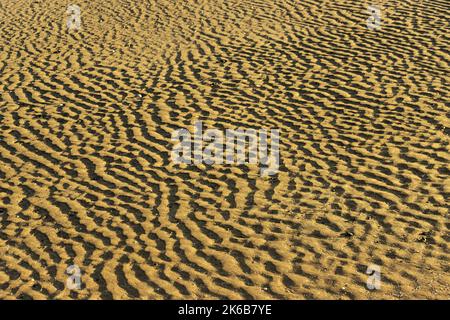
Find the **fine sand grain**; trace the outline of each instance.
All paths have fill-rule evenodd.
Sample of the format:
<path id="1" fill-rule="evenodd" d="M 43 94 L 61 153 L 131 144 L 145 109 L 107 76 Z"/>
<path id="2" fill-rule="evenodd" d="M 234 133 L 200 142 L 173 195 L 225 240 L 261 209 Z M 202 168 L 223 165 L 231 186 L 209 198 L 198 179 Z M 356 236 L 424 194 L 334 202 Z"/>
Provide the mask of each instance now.
<path id="1" fill-rule="evenodd" d="M 449 62 L 449 2 L 445 0 L 366 1 L 354 0 L 72 0 L 0 0 L 0 299 L 88 298 L 93 299 L 318 299 L 446 299 L 450 298 L 449 243 Z M 256 165 L 175 165 L 170 158 L 172 131 L 190 127 L 199 119 L 209 128 L 281 129 L 279 173 L 268 178 L 260 177 Z M 73 3 L 81 8 L 82 30 L 66 30 L 67 6 Z M 381 267 L 381 288 L 373 291 L 366 289 L 367 267 L 373 264 Z M 381 30 L 370 30 L 366 24 L 370 3 L 382 7 Z M 66 268 L 72 264 L 81 268 L 81 290 L 68 290 Z"/>

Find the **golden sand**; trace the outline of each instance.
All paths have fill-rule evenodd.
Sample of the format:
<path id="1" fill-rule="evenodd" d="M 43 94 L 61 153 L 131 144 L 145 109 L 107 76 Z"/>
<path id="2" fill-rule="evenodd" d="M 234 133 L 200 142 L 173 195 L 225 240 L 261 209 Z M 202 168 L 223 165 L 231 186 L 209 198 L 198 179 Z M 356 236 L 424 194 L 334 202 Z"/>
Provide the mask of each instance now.
<path id="1" fill-rule="evenodd" d="M 81 9 L 81 30 L 67 30 L 67 0 L 0 0 L 0 299 L 88 298 L 93 299 L 252 299 L 386 299 L 449 298 L 449 141 L 448 74 L 449 70 L 448 1 L 275 0 L 271 1 L 227 0 L 73 0 Z M 277 128 L 281 130 L 280 172 L 264 179 L 252 165 L 177 165 L 170 161 L 171 133 L 178 128 L 190 128 L 197 119 L 213 128 Z M 366 23 L 370 3 L 382 6 L 381 30 L 369 30 Z M 368 291 L 366 269 L 372 263 L 381 267 L 381 288 Z M 81 290 L 68 290 L 66 268 L 75 264 L 81 269 Z"/>

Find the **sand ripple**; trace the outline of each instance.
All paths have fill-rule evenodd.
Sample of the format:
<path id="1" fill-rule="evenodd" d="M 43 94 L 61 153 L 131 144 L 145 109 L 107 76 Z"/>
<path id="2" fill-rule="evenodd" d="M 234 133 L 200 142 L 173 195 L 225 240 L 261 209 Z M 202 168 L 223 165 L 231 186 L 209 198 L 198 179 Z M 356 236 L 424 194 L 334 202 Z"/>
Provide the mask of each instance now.
<path id="1" fill-rule="evenodd" d="M 82 31 L 69 33 L 65 27 L 66 1 L 0 0 L 0 298 L 172 299 L 177 298 L 233 299 L 374 298 L 449 298 L 449 104 L 449 1 L 380 1 L 383 7 L 382 31 L 370 31 L 366 26 L 366 3 L 357 0 L 309 1 L 183 0 L 144 1 L 140 0 L 76 0 L 82 11 Z M 279 128 L 281 132 L 281 164 L 279 173 L 269 179 L 262 178 L 254 166 L 180 166 L 170 162 L 171 132 L 180 127 L 189 128 L 197 119 L 214 128 Z M 66 268 L 74 263 L 81 267 L 83 286 L 78 292 L 65 289 Z M 382 289 L 373 292 L 366 289 L 366 269 L 369 264 L 381 265 Z"/>

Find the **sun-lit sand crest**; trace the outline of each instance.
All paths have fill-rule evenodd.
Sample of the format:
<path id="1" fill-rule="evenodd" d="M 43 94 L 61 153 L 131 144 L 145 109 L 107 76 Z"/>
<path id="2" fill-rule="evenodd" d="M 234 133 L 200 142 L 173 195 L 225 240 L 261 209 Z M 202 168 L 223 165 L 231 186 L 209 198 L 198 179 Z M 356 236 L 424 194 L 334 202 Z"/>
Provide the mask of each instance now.
<path id="1" fill-rule="evenodd" d="M 0 299 L 88 298 L 93 299 L 374 299 L 449 298 L 448 246 L 449 140 L 448 99 L 448 37 L 446 33 L 448 14 L 445 1 L 289 1 L 205 0 L 121 1 L 79 0 L 69 3 L 58 1 L 0 0 Z M 179 128 L 189 128 L 196 118 L 211 128 L 272 128 L 280 130 L 280 155 L 276 175 L 261 176 L 258 164 L 176 164 L 170 158 L 172 133 Z M 81 8 L 81 30 L 67 30 L 68 5 Z M 381 19 L 371 18 L 368 6 L 380 6 Z"/>

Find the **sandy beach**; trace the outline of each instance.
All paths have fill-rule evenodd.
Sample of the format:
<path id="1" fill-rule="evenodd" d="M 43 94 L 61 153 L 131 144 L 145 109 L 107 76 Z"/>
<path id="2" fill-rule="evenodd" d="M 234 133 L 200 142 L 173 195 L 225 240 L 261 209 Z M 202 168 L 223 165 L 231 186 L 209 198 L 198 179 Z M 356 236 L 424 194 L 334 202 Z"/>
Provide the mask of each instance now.
<path id="1" fill-rule="evenodd" d="M 449 46 L 449 2 L 444 0 L 402 1 L 316 0 L 289 1 L 285 0 L 70 0 L 0 0 L 0 299 L 450 299 L 449 204 L 450 193 Z M 260 169 L 265 158 L 258 153 L 254 163 L 205 162 L 203 147 L 189 152 L 193 161 L 173 161 L 174 132 L 186 133 L 195 148 L 195 129 L 198 123 L 204 132 L 224 133 L 233 130 L 256 130 L 260 149 L 263 134 L 274 129 L 279 136 L 278 154 L 266 157 L 277 165 L 268 173 Z"/>

